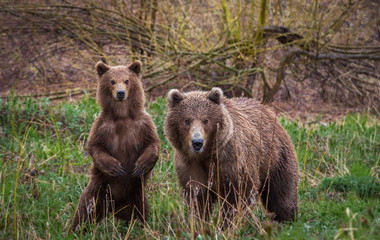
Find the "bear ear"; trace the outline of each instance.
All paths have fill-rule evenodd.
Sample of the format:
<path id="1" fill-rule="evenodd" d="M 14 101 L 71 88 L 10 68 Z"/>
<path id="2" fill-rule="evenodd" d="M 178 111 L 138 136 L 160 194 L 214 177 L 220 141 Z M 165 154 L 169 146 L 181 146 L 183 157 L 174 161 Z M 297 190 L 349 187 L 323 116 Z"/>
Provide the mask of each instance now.
<path id="1" fill-rule="evenodd" d="M 169 91 L 167 99 L 169 108 L 171 108 L 178 104 L 179 103 L 183 100 L 183 94 L 176 89 L 173 89 Z"/>
<path id="2" fill-rule="evenodd" d="M 128 66 L 128 69 L 135 73 L 137 75 L 139 75 L 141 71 L 142 65 L 142 63 L 140 61 L 136 60 Z"/>
<path id="3" fill-rule="evenodd" d="M 222 101 L 223 96 L 223 92 L 220 88 L 216 87 L 215 87 L 213 88 L 212 88 L 210 92 L 209 92 L 207 96 L 209 100 L 216 104 L 220 104 Z"/>
<path id="4" fill-rule="evenodd" d="M 97 72 L 99 76 L 100 77 L 110 69 L 110 67 L 102 61 L 99 61 L 95 66 Z"/>

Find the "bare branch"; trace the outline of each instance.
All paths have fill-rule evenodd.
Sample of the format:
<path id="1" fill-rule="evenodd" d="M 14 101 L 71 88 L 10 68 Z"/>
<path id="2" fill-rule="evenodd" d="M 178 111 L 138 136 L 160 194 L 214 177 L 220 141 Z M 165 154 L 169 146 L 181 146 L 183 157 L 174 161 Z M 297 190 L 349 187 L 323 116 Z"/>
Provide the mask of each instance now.
<path id="1" fill-rule="evenodd" d="M 287 64 L 289 64 L 290 60 L 295 56 L 301 56 L 299 55 L 305 56 L 311 59 L 316 61 L 321 60 L 338 60 L 361 59 L 365 59 L 377 61 L 380 61 L 380 55 L 364 54 L 334 54 L 328 53 L 316 54 L 302 50 L 298 49 L 292 49 L 286 54 L 284 56 L 281 61 L 277 72 L 276 81 L 274 85 L 267 94 L 263 96 L 263 100 L 262 103 L 265 104 L 270 102 L 279 89 L 282 81 L 284 77 L 284 69 Z"/>

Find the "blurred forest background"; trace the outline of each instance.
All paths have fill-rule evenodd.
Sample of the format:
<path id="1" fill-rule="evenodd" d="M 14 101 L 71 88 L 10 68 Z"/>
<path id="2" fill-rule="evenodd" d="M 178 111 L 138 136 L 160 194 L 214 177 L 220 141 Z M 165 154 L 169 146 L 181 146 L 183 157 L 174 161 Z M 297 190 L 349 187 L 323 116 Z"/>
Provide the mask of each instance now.
<path id="1" fill-rule="evenodd" d="M 149 97 L 165 96 L 167 90 L 174 87 L 186 90 L 199 89 L 209 89 L 215 86 L 222 87 L 227 97 L 238 96 L 254 97 L 264 102 L 273 102 L 277 110 L 290 112 L 301 111 L 338 115 L 353 111 L 369 111 L 378 115 L 380 106 L 380 0 L 312 0 L 304 1 L 262 0 L 258 1 L 236 0 L 176 0 L 164 1 L 152 0 L 60 1 L 37 0 L 21 1 L 0 1 L 0 24 L 1 58 L 0 96 L 7 96 L 12 89 L 18 94 L 32 96 L 43 96 L 52 99 L 68 98 L 88 92 L 95 93 L 97 78 L 93 65 L 103 57 L 111 65 L 126 65 L 134 59 L 143 60 L 143 80 Z"/>

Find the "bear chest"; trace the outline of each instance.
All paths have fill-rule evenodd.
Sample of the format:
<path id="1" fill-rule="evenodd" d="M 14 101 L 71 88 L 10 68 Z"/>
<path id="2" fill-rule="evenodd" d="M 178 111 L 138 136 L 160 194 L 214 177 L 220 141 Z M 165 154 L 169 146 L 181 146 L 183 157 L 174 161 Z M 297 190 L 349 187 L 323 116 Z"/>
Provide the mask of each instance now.
<path id="1" fill-rule="evenodd" d="M 117 121 L 110 125 L 111 129 L 109 140 L 106 144 L 109 151 L 111 155 L 119 159 L 128 156 L 128 158 L 137 158 L 141 149 L 143 140 L 142 137 L 141 127 L 133 121 L 123 120 L 125 121 Z"/>

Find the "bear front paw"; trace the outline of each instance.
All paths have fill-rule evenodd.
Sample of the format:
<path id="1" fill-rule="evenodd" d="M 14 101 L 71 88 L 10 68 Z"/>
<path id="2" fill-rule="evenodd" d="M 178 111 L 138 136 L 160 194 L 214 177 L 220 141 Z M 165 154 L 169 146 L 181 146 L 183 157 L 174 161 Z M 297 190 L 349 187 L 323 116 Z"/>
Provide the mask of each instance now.
<path id="1" fill-rule="evenodd" d="M 137 176 L 141 176 L 143 172 L 143 167 L 138 165 L 139 166 L 136 166 L 132 174 L 132 176 L 137 177 Z"/>
<path id="2" fill-rule="evenodd" d="M 146 162 L 136 162 L 136 165 L 134 170 L 132 174 L 134 177 L 135 175 L 135 177 L 144 175 L 151 171 L 151 170 L 154 166 L 155 165 L 151 166 L 153 164 L 150 164 Z"/>
<path id="3" fill-rule="evenodd" d="M 107 172 L 110 176 L 114 176 L 115 177 L 120 176 L 124 174 L 125 174 L 125 172 L 122 166 L 120 166 L 122 165 L 118 163 L 116 164 L 112 164 L 108 170 L 108 172 Z"/>

